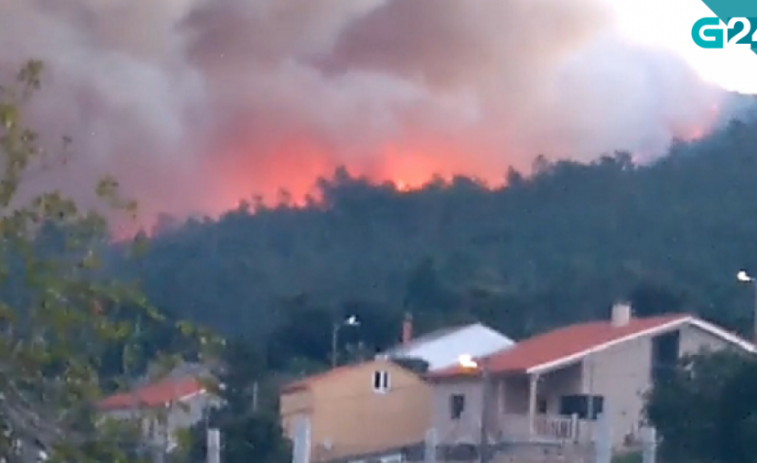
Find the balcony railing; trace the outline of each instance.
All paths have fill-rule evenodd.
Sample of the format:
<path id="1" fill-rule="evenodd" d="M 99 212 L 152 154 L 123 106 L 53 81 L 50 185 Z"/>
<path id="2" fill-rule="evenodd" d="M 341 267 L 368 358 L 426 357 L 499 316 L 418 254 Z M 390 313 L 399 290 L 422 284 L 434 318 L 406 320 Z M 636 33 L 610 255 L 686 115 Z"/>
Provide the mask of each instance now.
<path id="1" fill-rule="evenodd" d="M 561 441 L 573 441 L 577 439 L 578 429 L 578 419 L 576 415 L 570 417 L 547 415 L 536 415 L 534 418 L 534 425 L 536 438 L 541 437 L 548 439 L 553 439 Z"/>
<path id="2" fill-rule="evenodd" d="M 500 417 L 500 434 L 505 440 L 514 441 L 537 441 L 556 442 L 577 441 L 579 437 L 579 421 L 576 415 L 568 417 L 557 415 L 552 415 L 538 414 L 534 416 L 533 431 L 530 430 L 528 415 L 505 414 Z"/>

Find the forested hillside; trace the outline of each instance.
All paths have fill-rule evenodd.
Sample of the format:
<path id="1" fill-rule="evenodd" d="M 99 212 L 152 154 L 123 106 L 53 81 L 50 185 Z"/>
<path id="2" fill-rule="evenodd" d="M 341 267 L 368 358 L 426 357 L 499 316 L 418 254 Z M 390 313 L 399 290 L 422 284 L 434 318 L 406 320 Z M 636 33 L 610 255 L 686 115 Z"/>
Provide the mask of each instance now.
<path id="1" fill-rule="evenodd" d="M 640 312 L 690 310 L 736 329 L 748 330 L 754 293 L 734 278 L 740 268 L 757 269 L 757 123 L 732 122 L 729 127 L 700 142 L 674 144 L 668 155 L 652 165 L 636 167 L 628 154 L 619 153 L 588 164 L 536 160 L 533 174 L 507 173 L 508 188 L 491 190 L 468 178 L 433 183 L 418 191 L 400 192 L 390 185 L 377 185 L 339 172 L 319 184 L 323 200 L 301 209 L 285 203 L 273 208 L 251 203 L 220 218 L 164 227 L 151 241 L 149 252 L 139 267 L 126 269 L 141 274 L 151 300 L 163 309 L 209 325 L 228 335 L 243 335 L 264 343 L 271 335 L 277 363 L 300 355 L 323 361 L 328 355 L 332 317 L 355 313 L 364 320 L 359 330 L 344 330 L 343 343 L 363 342 L 368 350 L 396 341 L 401 313 L 412 310 L 420 330 L 478 317 L 516 338 L 572 321 L 607 315 L 607 307 L 614 299 L 630 297 Z"/>

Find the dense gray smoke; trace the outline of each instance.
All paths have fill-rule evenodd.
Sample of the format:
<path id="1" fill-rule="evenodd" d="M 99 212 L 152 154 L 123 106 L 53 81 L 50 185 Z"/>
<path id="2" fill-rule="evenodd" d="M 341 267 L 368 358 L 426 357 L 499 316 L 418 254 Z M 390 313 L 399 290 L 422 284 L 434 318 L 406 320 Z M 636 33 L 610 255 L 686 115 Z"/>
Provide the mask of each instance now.
<path id="1" fill-rule="evenodd" d="M 600 0 L 77 0 L 0 0 L 0 69 L 8 71 L 30 57 L 44 60 L 49 73 L 33 108 L 34 126 L 46 135 L 71 135 L 79 155 L 62 184 L 74 187 L 89 173 L 114 172 L 139 200 L 146 213 L 216 213 L 255 193 L 269 194 L 282 186 L 302 194 L 318 174 L 326 174 L 336 165 L 345 164 L 358 173 L 408 182 L 433 172 L 475 174 L 495 182 L 509 165 L 526 168 L 535 155 L 587 159 L 619 148 L 645 154 L 660 152 L 674 136 L 694 136 L 709 125 L 722 92 L 703 85 L 682 62 L 662 52 L 627 45 L 614 34 L 611 14 Z"/>

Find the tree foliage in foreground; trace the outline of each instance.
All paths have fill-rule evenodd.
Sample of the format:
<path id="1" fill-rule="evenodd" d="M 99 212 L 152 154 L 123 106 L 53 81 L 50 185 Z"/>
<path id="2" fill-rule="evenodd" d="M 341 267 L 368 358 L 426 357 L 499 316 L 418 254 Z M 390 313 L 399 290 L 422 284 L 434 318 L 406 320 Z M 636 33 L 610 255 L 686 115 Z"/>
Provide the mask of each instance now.
<path id="1" fill-rule="evenodd" d="M 751 463 L 757 461 L 757 394 L 754 389 L 757 382 L 757 358 L 739 353 L 723 351 L 719 352 L 694 356 L 687 359 L 668 380 L 657 385 L 650 393 L 647 408 L 648 419 L 657 428 L 661 443 L 661 454 L 666 461 L 700 463 Z"/>
<path id="2" fill-rule="evenodd" d="M 48 191 L 40 180 L 50 171 L 63 167 L 68 141 L 57 151 L 41 150 L 38 134 L 25 126 L 24 111 L 33 93 L 40 86 L 41 62 L 30 62 L 18 73 L 16 81 L 0 88 L 0 428 L 0 456 L 7 462 L 34 462 L 41 453 L 53 462 L 111 462 L 132 461 L 129 451 L 135 441 L 126 442 L 122 429 L 110 434 L 111 427 L 98 419 L 97 403 L 106 384 L 101 375 L 103 358 L 113 359 L 113 346 L 119 346 L 120 375 L 107 378 L 114 383 L 127 376 L 133 357 L 130 347 L 137 326 L 133 320 L 155 320 L 161 317 L 147 302 L 134 282 L 115 281 L 106 277 L 101 268 L 101 253 L 109 243 L 106 216 L 134 214 L 135 204 L 119 196 L 117 181 L 107 177 L 92 185 L 98 204 L 90 209 L 81 208 L 75 201 L 57 191 Z M 175 357 L 165 355 L 166 366 Z M 185 326 L 188 335 L 193 335 L 191 327 Z"/>

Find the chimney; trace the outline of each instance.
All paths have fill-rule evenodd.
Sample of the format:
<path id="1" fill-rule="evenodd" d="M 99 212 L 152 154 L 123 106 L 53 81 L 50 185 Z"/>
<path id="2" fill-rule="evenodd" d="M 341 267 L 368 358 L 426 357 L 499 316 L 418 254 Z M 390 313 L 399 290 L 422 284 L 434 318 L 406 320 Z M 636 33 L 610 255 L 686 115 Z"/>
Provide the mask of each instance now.
<path id="1" fill-rule="evenodd" d="M 401 337 L 402 344 L 406 344 L 410 342 L 413 336 L 413 321 L 412 316 L 409 312 L 405 314 L 402 326 L 402 339 Z"/>
<path id="2" fill-rule="evenodd" d="M 630 322 L 632 315 L 632 309 L 630 304 L 625 302 L 619 302 L 612 305 L 611 321 L 612 327 L 621 327 L 626 326 Z"/>

